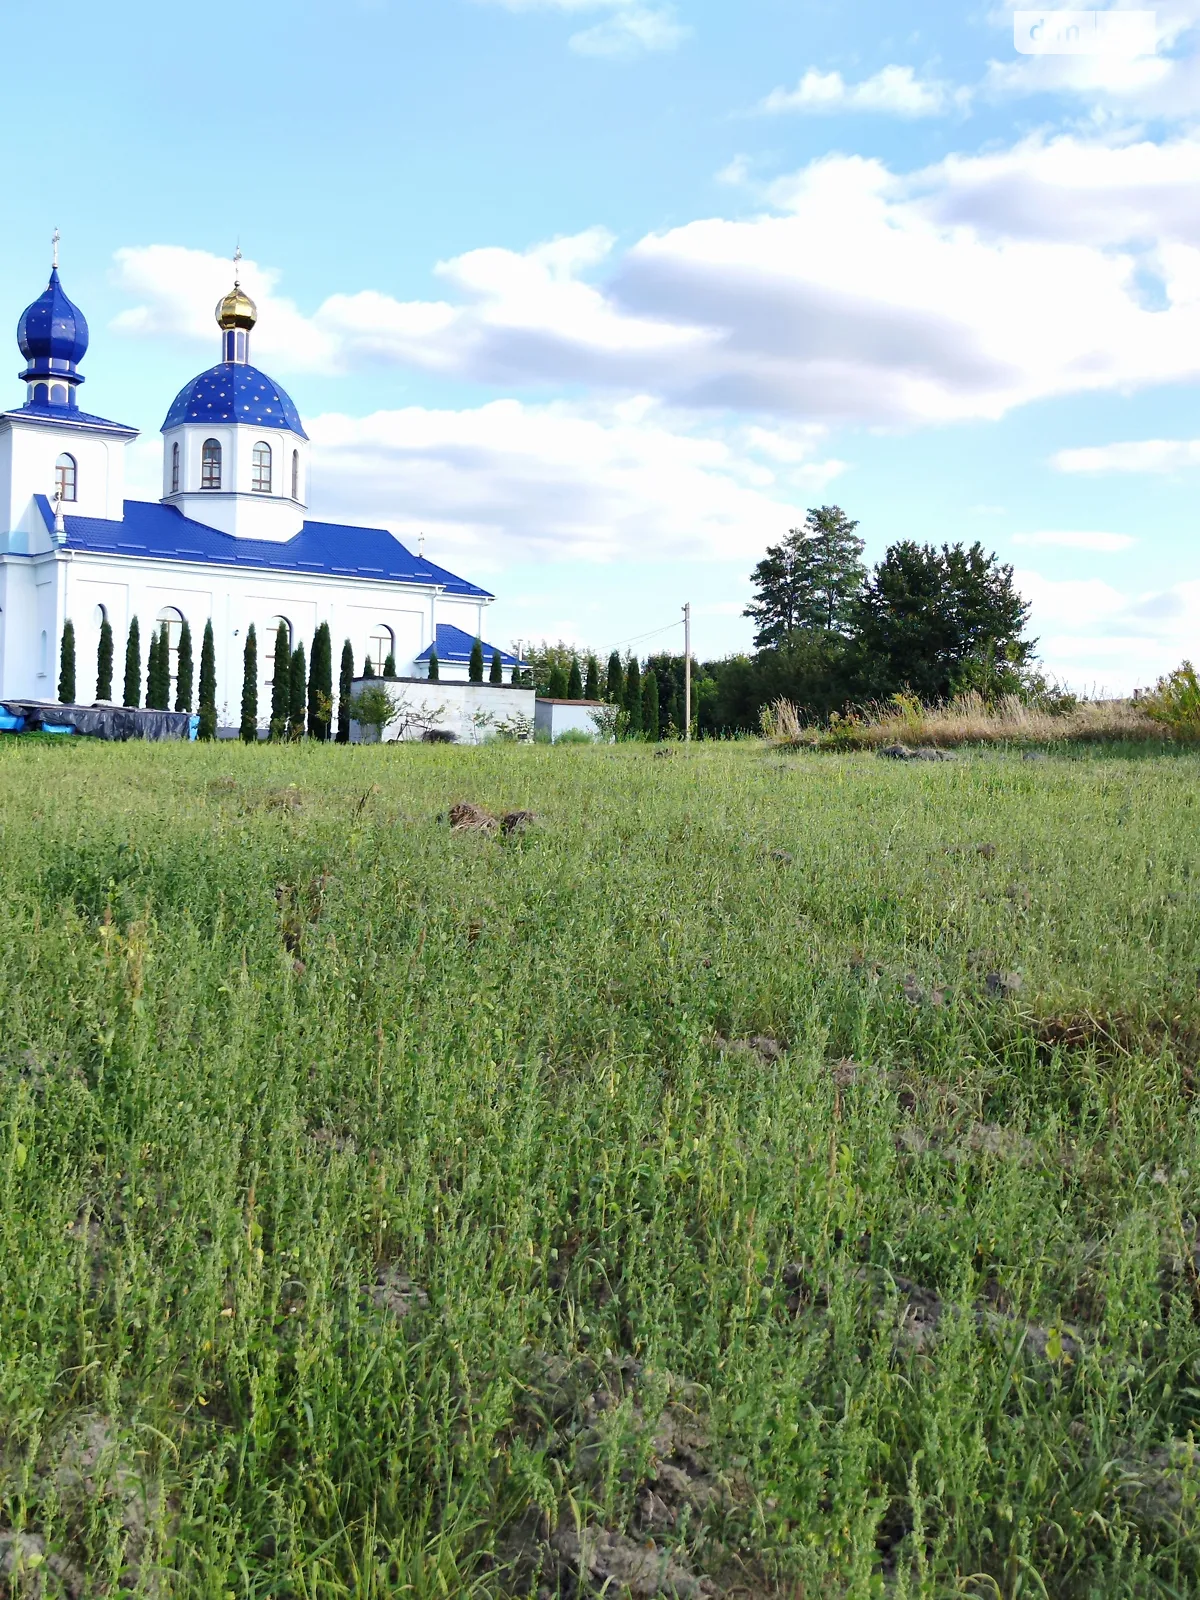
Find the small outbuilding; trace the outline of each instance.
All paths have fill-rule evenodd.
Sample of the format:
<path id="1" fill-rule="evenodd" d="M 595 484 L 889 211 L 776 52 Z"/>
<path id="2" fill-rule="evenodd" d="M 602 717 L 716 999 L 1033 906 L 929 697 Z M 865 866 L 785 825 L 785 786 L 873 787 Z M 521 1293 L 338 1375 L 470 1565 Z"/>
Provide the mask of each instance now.
<path id="1" fill-rule="evenodd" d="M 595 738 L 600 731 L 593 714 L 606 708 L 606 702 L 595 700 L 570 700 L 538 696 L 536 701 L 535 714 L 535 736 L 545 734 L 554 743 L 566 732 L 581 732 Z"/>

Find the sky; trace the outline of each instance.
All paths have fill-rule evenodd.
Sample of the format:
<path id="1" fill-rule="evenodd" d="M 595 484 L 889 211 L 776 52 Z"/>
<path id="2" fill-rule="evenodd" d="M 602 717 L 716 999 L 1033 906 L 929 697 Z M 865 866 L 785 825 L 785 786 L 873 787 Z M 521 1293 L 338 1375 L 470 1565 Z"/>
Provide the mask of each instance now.
<path id="1" fill-rule="evenodd" d="M 857 520 L 871 561 L 898 539 L 980 542 L 1015 568 L 1047 672 L 1076 691 L 1127 693 L 1200 651 L 1200 552 L 1200 0 L 1176 0 L 1147 17 L 1099 21 L 1086 53 L 1028 53 L 1030 20 L 1006 4 L 952 5 L 932 0 L 292 0 L 227 9 L 5 0 L 0 37 L 13 103 L 0 205 L 0 320 L 15 331 L 3 403 L 20 403 L 15 322 L 46 282 L 52 229 L 61 230 L 61 280 L 92 328 L 81 405 L 142 430 L 129 459 L 132 495 L 159 493 L 161 422 L 177 389 L 220 356 L 213 312 L 240 243 L 243 283 L 260 307 L 251 358 L 288 388 L 314 441 L 311 515 L 380 525 L 498 595 L 485 629 L 491 642 L 564 638 L 586 648 L 681 649 L 681 604 L 693 605 L 693 651 L 704 660 L 751 647 L 751 568 L 813 506 L 836 503 Z"/>

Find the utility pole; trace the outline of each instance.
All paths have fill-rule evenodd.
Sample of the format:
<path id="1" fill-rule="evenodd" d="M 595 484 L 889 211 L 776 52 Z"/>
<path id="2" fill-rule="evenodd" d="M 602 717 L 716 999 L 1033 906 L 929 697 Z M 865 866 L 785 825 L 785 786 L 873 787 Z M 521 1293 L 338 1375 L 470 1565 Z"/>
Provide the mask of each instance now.
<path id="1" fill-rule="evenodd" d="M 685 742 L 689 742 L 691 737 L 691 665 L 690 622 L 691 602 L 683 604 L 685 639 Z"/>

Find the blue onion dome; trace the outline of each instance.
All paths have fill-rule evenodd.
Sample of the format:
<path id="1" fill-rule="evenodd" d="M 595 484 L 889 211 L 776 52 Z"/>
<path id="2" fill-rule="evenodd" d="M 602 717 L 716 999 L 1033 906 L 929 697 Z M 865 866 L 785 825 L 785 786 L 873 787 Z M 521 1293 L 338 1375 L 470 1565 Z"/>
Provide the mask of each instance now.
<path id="1" fill-rule="evenodd" d="M 17 335 L 20 349 L 28 364 L 27 370 L 20 375 L 23 380 L 52 374 L 76 376 L 74 368 L 87 352 L 89 340 L 87 323 L 82 313 L 67 297 L 61 286 L 57 267 L 54 267 L 46 291 L 24 311 L 19 321 Z"/>
<path id="2" fill-rule="evenodd" d="M 284 390 L 260 370 L 244 362 L 223 361 L 190 381 L 177 395 L 162 426 L 163 432 L 185 423 L 214 423 L 243 424 L 286 429 L 307 440 L 297 408 Z"/>

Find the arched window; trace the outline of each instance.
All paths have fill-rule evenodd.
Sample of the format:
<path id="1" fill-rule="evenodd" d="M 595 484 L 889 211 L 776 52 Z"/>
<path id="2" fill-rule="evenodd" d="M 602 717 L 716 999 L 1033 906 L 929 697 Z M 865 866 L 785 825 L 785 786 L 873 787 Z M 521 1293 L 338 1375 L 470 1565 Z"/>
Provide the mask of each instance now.
<path id="1" fill-rule="evenodd" d="M 39 383 L 33 386 L 32 393 L 32 399 L 34 404 L 46 404 L 49 400 L 49 386 L 44 383 Z"/>
<path id="2" fill-rule="evenodd" d="M 170 675 L 172 695 L 176 685 L 178 664 L 178 649 L 184 619 L 181 612 L 173 607 L 164 607 L 156 616 L 156 633 L 160 633 L 164 625 L 167 631 L 169 646 Z"/>
<path id="3" fill-rule="evenodd" d="M 48 668 L 48 635 L 46 630 L 42 630 L 40 636 L 39 663 L 39 676 L 46 676 Z"/>
<path id="4" fill-rule="evenodd" d="M 277 615 L 269 619 L 263 634 L 261 645 L 267 682 L 273 685 L 275 674 L 275 654 L 280 624 L 286 629 L 288 644 L 288 653 L 283 665 L 286 673 L 290 666 L 290 658 L 293 647 L 293 630 L 290 621 L 281 615 Z"/>
<path id="5" fill-rule="evenodd" d="M 298 501 L 300 497 L 299 490 L 300 460 L 298 450 L 293 450 L 291 469 L 291 496 L 293 500 Z"/>
<path id="6" fill-rule="evenodd" d="M 55 484 L 58 497 L 64 502 L 74 502 L 76 498 L 77 469 L 75 459 L 69 454 L 64 453 L 58 456 L 55 468 Z"/>
<path id="7" fill-rule="evenodd" d="M 375 675 L 382 676 L 385 665 L 389 656 L 394 656 L 395 641 L 392 629 L 385 624 L 380 623 L 373 629 L 369 643 L 369 655 Z"/>
<path id="8" fill-rule="evenodd" d="M 180 486 L 180 447 L 178 441 L 172 444 L 171 465 L 171 494 L 178 494 Z"/>
<path id="9" fill-rule="evenodd" d="M 50 402 L 56 404 L 66 404 L 68 399 L 67 387 L 63 385 L 55 385 L 51 387 L 50 396 Z"/>
<path id="10" fill-rule="evenodd" d="M 222 452 L 220 443 L 215 439 L 210 438 L 204 442 L 202 449 L 202 465 L 201 488 L 208 490 L 219 490 L 221 486 Z"/>
<path id="11" fill-rule="evenodd" d="M 108 614 L 106 606 L 101 603 L 96 606 L 94 612 L 94 625 L 97 631 L 101 630 L 103 626 L 108 620 Z"/>
<path id="12" fill-rule="evenodd" d="M 272 493 L 272 454 L 270 445 L 264 441 L 259 441 L 253 446 L 252 457 L 252 491 L 262 493 Z"/>

